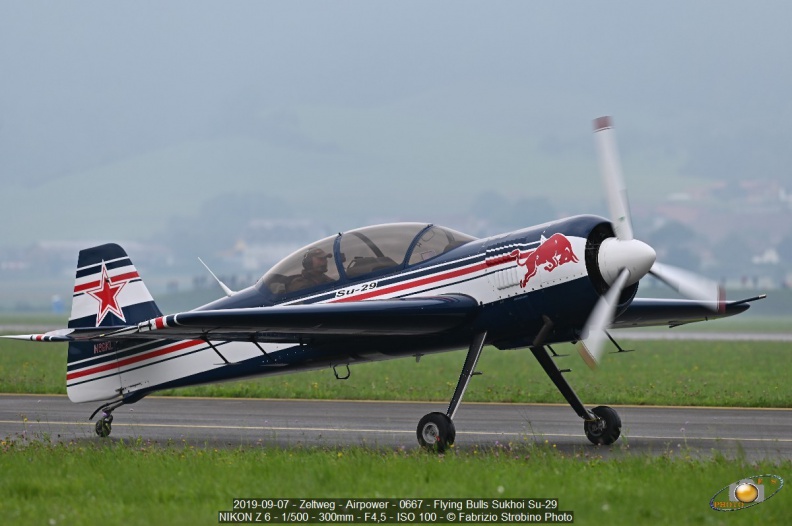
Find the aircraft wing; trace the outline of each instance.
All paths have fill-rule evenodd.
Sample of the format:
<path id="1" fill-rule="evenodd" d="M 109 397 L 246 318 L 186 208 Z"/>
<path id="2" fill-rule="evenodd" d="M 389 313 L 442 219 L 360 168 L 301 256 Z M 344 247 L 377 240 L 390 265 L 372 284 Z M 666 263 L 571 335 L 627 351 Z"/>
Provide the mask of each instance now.
<path id="1" fill-rule="evenodd" d="M 720 310 L 713 310 L 697 301 L 677 299 L 666 299 L 638 298 L 634 299 L 627 309 L 616 318 L 612 324 L 611 328 L 621 328 L 663 326 L 674 327 L 685 324 L 722 318 L 741 313 L 749 308 L 749 303 L 766 297 L 763 295 L 752 298 L 737 301 L 725 302 Z"/>
<path id="2" fill-rule="evenodd" d="M 478 309 L 478 303 L 469 296 L 453 294 L 429 297 L 394 299 L 237 309 L 191 311 L 159 317 L 132 326 L 65 329 L 44 334 L 14 336 L 14 338 L 41 341 L 89 341 L 96 342 L 112 340 L 155 339 L 207 339 L 227 341 L 282 341 L 309 336 L 410 336 L 438 333 L 466 325 L 471 321 Z"/>

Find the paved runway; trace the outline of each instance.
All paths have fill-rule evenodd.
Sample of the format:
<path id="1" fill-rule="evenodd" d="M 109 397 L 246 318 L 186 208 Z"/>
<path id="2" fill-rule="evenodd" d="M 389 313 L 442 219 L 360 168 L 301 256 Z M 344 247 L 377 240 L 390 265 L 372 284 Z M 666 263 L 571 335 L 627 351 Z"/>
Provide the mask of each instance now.
<path id="1" fill-rule="evenodd" d="M 141 438 L 164 444 L 169 443 L 228 447 L 247 446 L 356 446 L 417 448 L 415 428 L 420 417 L 431 411 L 445 411 L 445 404 L 405 402 L 223 399 L 149 397 L 135 404 L 115 410 L 111 440 Z M 551 404 L 500 404 L 462 403 L 455 419 L 458 448 L 493 447 L 509 443 L 542 443 L 546 440 L 564 452 L 601 455 L 608 457 L 641 452 L 660 454 L 689 454 L 705 457 L 717 450 L 729 456 L 735 456 L 741 447 L 749 459 L 792 459 L 792 409 L 749 409 L 615 406 L 623 422 L 622 437 L 614 447 L 594 447 L 584 436 L 582 422 L 568 406 Z M 60 441 L 100 441 L 88 417 L 99 404 L 73 404 L 64 396 L 28 395 L 0 395 L 0 438 L 23 436 Z"/>

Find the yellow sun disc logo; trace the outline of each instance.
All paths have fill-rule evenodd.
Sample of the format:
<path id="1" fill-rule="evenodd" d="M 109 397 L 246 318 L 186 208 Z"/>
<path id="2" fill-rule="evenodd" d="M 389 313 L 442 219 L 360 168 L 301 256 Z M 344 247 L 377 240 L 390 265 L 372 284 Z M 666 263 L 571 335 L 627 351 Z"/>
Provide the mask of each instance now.
<path id="1" fill-rule="evenodd" d="M 759 494 L 758 489 L 754 484 L 748 483 L 742 483 L 736 487 L 735 492 L 735 498 L 739 501 L 745 503 L 749 503 L 753 502 L 757 499 Z"/>

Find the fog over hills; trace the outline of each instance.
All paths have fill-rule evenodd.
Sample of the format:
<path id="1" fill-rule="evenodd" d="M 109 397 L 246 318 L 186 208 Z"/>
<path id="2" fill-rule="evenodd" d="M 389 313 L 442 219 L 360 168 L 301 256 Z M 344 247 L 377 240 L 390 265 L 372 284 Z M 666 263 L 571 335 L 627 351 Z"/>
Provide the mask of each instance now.
<path id="1" fill-rule="evenodd" d="M 250 218 L 304 218 L 335 232 L 371 222 L 406 220 L 445 222 L 459 228 L 481 223 L 504 227 L 503 209 L 515 214 L 514 225 L 535 223 L 537 214 L 605 213 L 589 123 L 600 114 L 614 115 L 636 222 L 649 237 L 673 219 L 714 246 L 734 235 L 749 259 L 766 249 L 785 247 L 792 189 L 792 103 L 792 70 L 786 67 L 792 36 L 788 28 L 792 7 L 786 2 L 666 2 L 657 5 L 626 2 L 331 2 L 170 2 L 35 4 L 0 1 L 0 247 L 24 247 L 36 241 L 122 240 L 208 247 L 199 254 L 231 247 Z M 694 264 L 707 266 L 706 255 L 697 254 Z"/>

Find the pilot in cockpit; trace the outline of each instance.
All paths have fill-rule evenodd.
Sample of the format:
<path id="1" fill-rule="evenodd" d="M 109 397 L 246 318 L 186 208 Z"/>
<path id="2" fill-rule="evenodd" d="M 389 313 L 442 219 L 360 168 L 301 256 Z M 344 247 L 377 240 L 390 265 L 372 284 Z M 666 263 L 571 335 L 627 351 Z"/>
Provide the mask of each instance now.
<path id="1" fill-rule="evenodd" d="M 302 261 L 303 270 L 300 275 L 293 278 L 289 283 L 287 288 L 289 292 L 332 282 L 334 280 L 327 275 L 328 269 L 328 259 L 333 257 L 320 248 L 315 247 L 308 250 L 305 254 Z"/>

